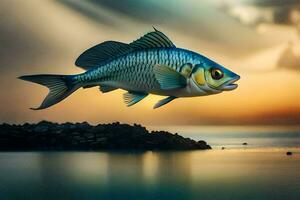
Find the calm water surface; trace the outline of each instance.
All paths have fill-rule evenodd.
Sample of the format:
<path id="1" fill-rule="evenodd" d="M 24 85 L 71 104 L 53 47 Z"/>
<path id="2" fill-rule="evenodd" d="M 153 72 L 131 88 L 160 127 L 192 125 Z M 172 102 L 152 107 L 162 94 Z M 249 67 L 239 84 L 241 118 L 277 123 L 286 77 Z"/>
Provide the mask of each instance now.
<path id="1" fill-rule="evenodd" d="M 279 199 L 298 200 L 300 195 L 300 149 L 297 143 L 289 145 L 288 139 L 274 130 L 275 135 L 267 137 L 269 132 L 264 132 L 263 142 L 258 139 L 262 136 L 254 132 L 240 132 L 237 137 L 229 136 L 225 139 L 229 144 L 220 139 L 208 136 L 211 140 L 216 142 L 214 150 L 200 151 L 170 152 L 45 152 L 6 152 L 0 153 L 0 199 L 65 199 L 187 199 L 209 199 L 214 200 L 225 199 Z M 297 140 L 297 129 L 292 133 L 288 133 L 291 141 Z M 186 135 L 191 135 L 195 138 L 200 136 L 186 129 Z M 240 141 L 249 142 L 249 146 L 240 146 Z M 291 156 L 286 156 L 287 149 L 295 153 Z M 282 145 L 277 145 L 280 137 L 284 138 Z M 219 145 L 227 146 L 225 150 L 219 150 Z M 261 145 L 253 145 L 255 141 Z M 255 134 L 250 137 L 246 134 Z M 232 145 L 232 141 L 238 142 Z M 278 142 L 271 142 L 273 140 Z"/>
<path id="2" fill-rule="evenodd" d="M 176 132 L 186 137 L 189 137 L 196 140 L 204 140 L 208 142 L 211 146 L 218 149 L 222 147 L 237 148 L 241 148 L 241 143 L 247 142 L 248 144 L 247 148 L 274 147 L 300 147 L 300 125 L 296 126 L 200 126 L 152 126 L 148 128 L 151 130 L 165 130 L 174 133 Z"/>

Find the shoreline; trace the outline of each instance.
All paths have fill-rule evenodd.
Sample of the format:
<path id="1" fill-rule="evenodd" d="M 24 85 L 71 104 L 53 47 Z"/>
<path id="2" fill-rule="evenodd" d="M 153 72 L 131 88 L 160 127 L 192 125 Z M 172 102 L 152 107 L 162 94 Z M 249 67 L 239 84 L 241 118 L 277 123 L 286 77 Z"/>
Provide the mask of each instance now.
<path id="1" fill-rule="evenodd" d="M 182 136 L 165 131 L 149 131 L 143 126 L 136 124 L 132 125 L 116 123 L 106 124 L 99 124 L 95 126 L 91 125 L 86 122 L 80 123 L 69 123 L 69 122 L 60 124 L 46 121 L 42 121 L 36 124 L 31 124 L 27 123 L 20 125 L 0 124 L 0 151 L 11 151 L 15 152 L 22 151 L 83 151 L 120 150 L 138 151 L 157 150 L 202 150 L 211 149 L 211 147 L 203 140 L 196 141 Z"/>

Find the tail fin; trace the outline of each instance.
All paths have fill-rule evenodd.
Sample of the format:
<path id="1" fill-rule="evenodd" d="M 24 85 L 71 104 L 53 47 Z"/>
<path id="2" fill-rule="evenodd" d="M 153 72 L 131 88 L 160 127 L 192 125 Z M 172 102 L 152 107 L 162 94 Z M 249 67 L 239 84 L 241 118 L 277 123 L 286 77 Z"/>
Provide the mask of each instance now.
<path id="1" fill-rule="evenodd" d="M 49 88 L 50 91 L 42 103 L 38 108 L 32 108 L 30 109 L 37 110 L 44 109 L 56 104 L 61 101 L 67 97 L 72 93 L 78 89 L 78 87 L 73 83 L 72 82 L 70 76 L 66 75 L 29 75 L 27 76 L 23 76 L 19 77 L 20 79 L 40 84 L 45 86 Z"/>

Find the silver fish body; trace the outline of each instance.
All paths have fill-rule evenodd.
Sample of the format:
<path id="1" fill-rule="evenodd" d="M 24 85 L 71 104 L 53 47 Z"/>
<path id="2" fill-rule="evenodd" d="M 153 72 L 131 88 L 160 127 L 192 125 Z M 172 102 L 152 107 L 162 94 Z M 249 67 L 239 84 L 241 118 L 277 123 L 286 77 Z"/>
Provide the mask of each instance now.
<path id="1" fill-rule="evenodd" d="M 96 86 L 100 86 L 100 91 L 104 93 L 118 89 L 122 89 L 128 91 L 124 95 L 124 100 L 128 107 L 137 103 L 143 99 L 149 94 L 154 94 L 168 96 L 155 104 L 154 108 L 160 107 L 179 97 L 188 97 L 209 95 L 231 90 L 237 88 L 237 84 L 234 84 L 240 77 L 224 67 L 202 55 L 185 49 L 177 48 L 168 37 L 161 32 L 155 29 L 154 31 L 147 34 L 129 44 L 116 41 L 107 41 L 99 44 L 83 52 L 77 59 L 75 64 L 87 71 L 83 73 L 75 75 L 59 75 L 45 74 L 21 76 L 20 79 L 40 84 L 48 87 L 50 91 L 40 106 L 33 109 L 45 109 L 63 100 L 79 88 L 88 88 Z"/>
<path id="2" fill-rule="evenodd" d="M 95 85 L 107 85 L 123 89 L 128 91 L 145 92 L 154 94 L 170 96 L 170 95 L 186 96 L 195 96 L 195 94 L 191 93 L 184 89 L 179 91 L 177 90 L 162 90 L 155 76 L 153 68 L 157 65 L 163 65 L 171 68 L 179 72 L 181 66 L 187 63 L 195 64 L 204 58 L 198 54 L 184 49 L 176 48 L 157 48 L 153 49 L 149 49 L 133 52 L 108 62 L 102 66 L 97 67 L 85 72 L 85 73 L 75 76 L 73 79 L 84 86 Z"/>

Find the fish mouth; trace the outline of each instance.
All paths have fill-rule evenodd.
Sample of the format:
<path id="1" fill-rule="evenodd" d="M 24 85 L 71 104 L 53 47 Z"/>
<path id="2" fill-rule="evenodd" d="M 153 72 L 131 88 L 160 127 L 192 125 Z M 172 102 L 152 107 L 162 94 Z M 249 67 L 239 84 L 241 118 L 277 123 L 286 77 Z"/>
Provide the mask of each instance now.
<path id="1" fill-rule="evenodd" d="M 238 85 L 234 83 L 240 79 L 240 76 L 237 76 L 237 77 L 226 82 L 222 85 L 220 89 L 224 91 L 230 91 L 235 89 L 239 86 Z"/>

